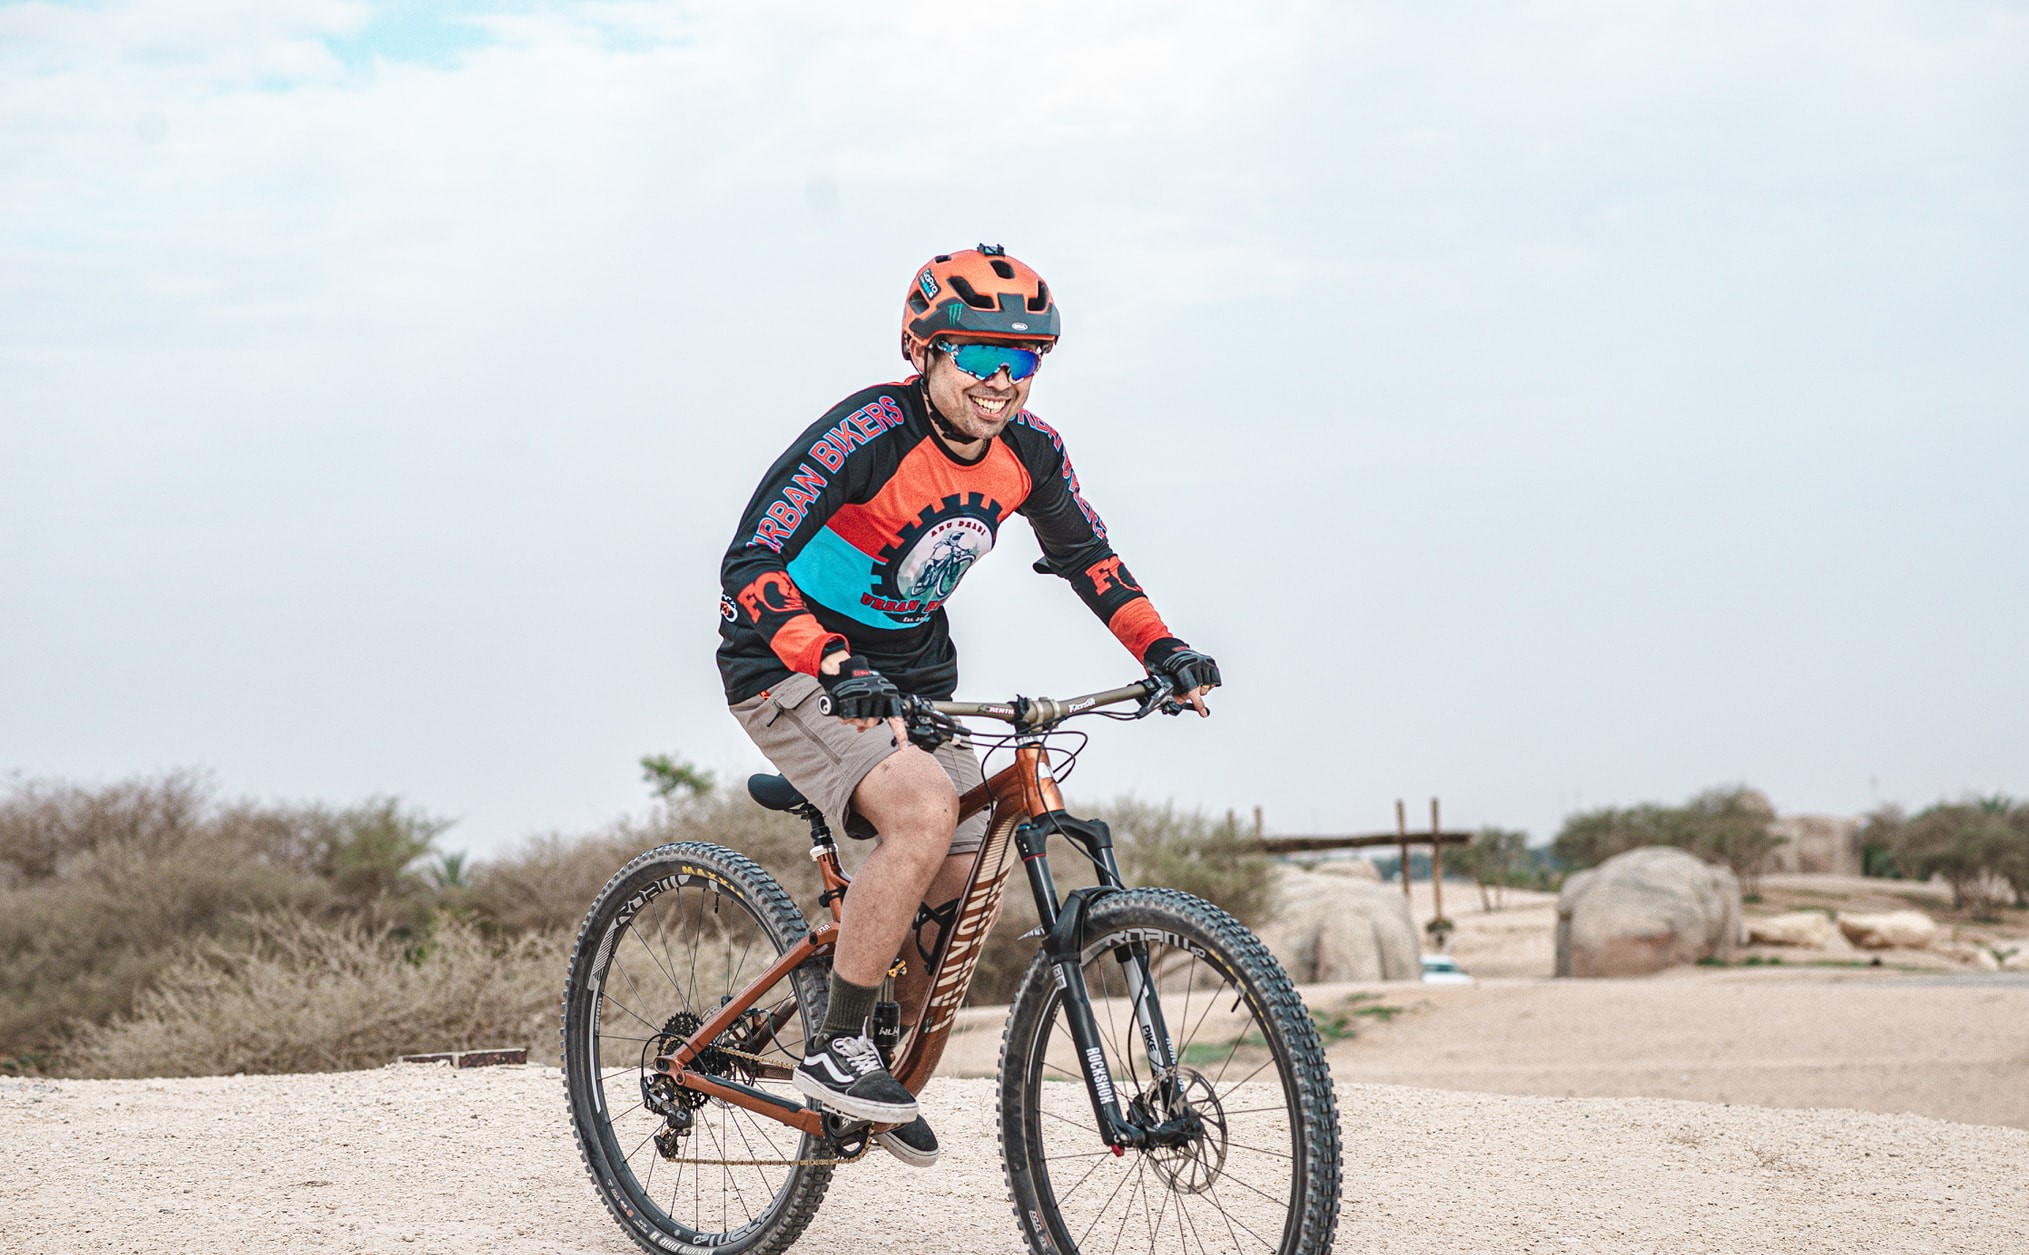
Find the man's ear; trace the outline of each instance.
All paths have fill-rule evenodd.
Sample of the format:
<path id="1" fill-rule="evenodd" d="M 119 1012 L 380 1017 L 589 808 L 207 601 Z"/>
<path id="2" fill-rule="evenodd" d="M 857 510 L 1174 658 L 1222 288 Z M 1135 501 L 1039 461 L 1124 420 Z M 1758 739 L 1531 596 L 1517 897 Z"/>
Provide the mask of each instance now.
<path id="1" fill-rule="evenodd" d="M 920 343 L 912 343 L 910 349 L 910 359 L 918 374 L 927 374 L 927 351 L 925 346 Z"/>

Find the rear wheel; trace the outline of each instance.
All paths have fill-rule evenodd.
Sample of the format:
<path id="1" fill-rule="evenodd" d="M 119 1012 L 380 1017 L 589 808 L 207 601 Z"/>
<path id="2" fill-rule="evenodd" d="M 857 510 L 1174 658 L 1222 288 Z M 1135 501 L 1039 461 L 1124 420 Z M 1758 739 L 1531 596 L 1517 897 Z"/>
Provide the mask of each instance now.
<path id="1" fill-rule="evenodd" d="M 1315 1024 L 1279 964 L 1243 924 L 1207 902 L 1173 890 L 1138 889 L 1105 896 L 1090 908 L 1080 960 L 1109 1071 L 1124 1114 L 1145 1127 L 1185 1116 L 1196 1129 L 1182 1145 L 1112 1153 L 1099 1132 L 1055 973 L 1041 953 L 1030 964 L 1009 1014 L 1001 1058 L 1000 1135 L 1011 1200 L 1030 1249 L 1040 1255 L 1131 1250 L 1322 1255 L 1331 1248 L 1339 1206 L 1341 1166 L 1336 1102 Z M 1130 993 L 1130 972 L 1144 960 L 1172 1045 L 1174 1068 L 1153 1068 Z"/>
<path id="2" fill-rule="evenodd" d="M 678 1088 L 651 1066 L 808 932 L 808 924 L 782 887 L 750 859 L 715 844 L 685 843 L 662 846 L 636 857 L 606 884 L 580 928 L 569 969 L 562 1014 L 563 1071 L 576 1138 L 596 1189 L 616 1220 L 645 1250 L 664 1251 L 671 1240 L 733 1254 L 778 1252 L 788 1247 L 809 1223 L 831 1180 L 831 1166 L 795 1162 L 827 1157 L 828 1144 L 737 1106 Z M 829 960 L 812 960 L 764 995 L 754 1010 L 699 1057 L 699 1070 L 802 1102 L 789 1080 L 809 1033 L 822 1021 Z"/>

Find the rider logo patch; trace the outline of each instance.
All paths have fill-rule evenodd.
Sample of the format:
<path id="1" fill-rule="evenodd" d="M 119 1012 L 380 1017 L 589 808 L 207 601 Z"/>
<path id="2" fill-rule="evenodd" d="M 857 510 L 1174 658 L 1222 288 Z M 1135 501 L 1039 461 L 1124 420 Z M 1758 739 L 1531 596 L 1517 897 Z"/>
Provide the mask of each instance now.
<path id="1" fill-rule="evenodd" d="M 938 505 L 924 509 L 916 522 L 903 529 L 897 542 L 883 551 L 874 567 L 875 591 L 862 597 L 862 604 L 891 616 L 899 626 L 924 623 L 951 596 L 968 569 L 993 549 L 1002 508 L 979 493 L 946 496 Z"/>

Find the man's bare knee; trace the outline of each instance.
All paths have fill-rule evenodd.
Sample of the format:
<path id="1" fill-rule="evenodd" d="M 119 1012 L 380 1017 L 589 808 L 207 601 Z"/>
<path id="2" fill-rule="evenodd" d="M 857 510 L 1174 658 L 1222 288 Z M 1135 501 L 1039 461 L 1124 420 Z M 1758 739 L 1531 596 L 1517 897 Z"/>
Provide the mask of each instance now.
<path id="1" fill-rule="evenodd" d="M 911 745 L 877 764 L 852 795 L 854 806 L 887 839 L 895 839 L 912 846 L 942 842 L 947 846 L 956 825 L 959 799 L 947 775 L 933 757 Z"/>

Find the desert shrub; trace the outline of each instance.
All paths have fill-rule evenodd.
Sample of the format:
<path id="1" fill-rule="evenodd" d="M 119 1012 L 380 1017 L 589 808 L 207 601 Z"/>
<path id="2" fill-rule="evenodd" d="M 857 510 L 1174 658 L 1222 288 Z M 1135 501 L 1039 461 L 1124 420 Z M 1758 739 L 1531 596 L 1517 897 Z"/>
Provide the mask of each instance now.
<path id="1" fill-rule="evenodd" d="M 242 937 L 247 915 L 285 910 L 324 918 L 348 916 L 418 937 L 429 921 L 431 889 L 409 866 L 442 826 L 384 799 L 347 809 L 222 802 L 202 775 L 180 772 L 97 787 L 53 782 L 16 782 L 0 802 L 0 1049 L 0 1068 L 9 1060 L 46 1058 L 74 1026 L 102 1023 L 127 1013 L 187 941 Z"/>
<path id="2" fill-rule="evenodd" d="M 1484 826 L 1477 831 L 1468 845 L 1455 848 L 1446 855 L 1447 863 L 1472 878 L 1478 887 L 1483 910 L 1492 911 L 1504 905 L 1504 891 L 1511 887 L 1520 887 L 1528 881 L 1527 850 L 1527 833 Z"/>
<path id="3" fill-rule="evenodd" d="M 1952 803 L 1939 803 L 1909 818 L 1889 807 L 1870 815 L 1864 836 L 1887 845 L 1899 870 L 1918 879 L 1942 877 L 1951 888 L 1954 908 L 1989 912 L 2011 901 L 2020 904 L 2029 894 L 2029 806 L 2001 796 Z"/>
<path id="4" fill-rule="evenodd" d="M 1197 811 L 1180 811 L 1171 803 L 1154 804 L 1126 796 L 1089 813 L 1109 823 L 1124 878 L 1129 885 L 1156 885 L 1181 889 L 1213 902 L 1250 925 L 1260 922 L 1273 908 L 1273 883 L 1269 861 L 1231 814 L 1216 819 Z M 1017 863 L 1006 889 L 1002 914 L 985 944 L 968 997 L 970 1003 L 984 1005 L 1010 1001 L 1036 945 L 1018 938 L 1038 923 L 1026 878 Z M 1097 883 L 1096 870 L 1068 841 L 1051 842 L 1051 871 L 1061 897 L 1076 888 Z"/>
<path id="5" fill-rule="evenodd" d="M 568 942 L 561 932 L 494 939 L 463 923 L 444 922 L 425 943 L 354 920 L 323 922 L 296 915 L 267 915 L 247 921 L 248 936 L 236 945 L 208 941 L 189 946 L 127 1017 L 81 1031 L 63 1053 L 66 1073 L 90 1077 L 173 1076 L 349 1070 L 380 1066 L 405 1053 L 501 1046 L 529 1046 L 535 1059 L 556 1061 L 554 1017 Z"/>
<path id="6" fill-rule="evenodd" d="M 1743 785 L 1704 790 L 1680 807 L 1646 804 L 1625 808 L 1605 808 L 1572 816 L 1552 844 L 1553 856 L 1568 868 L 1588 868 L 1626 850 L 1655 845 L 1676 846 L 1733 870 L 1747 894 L 1755 893 L 1770 856 L 1783 842 L 1768 829 L 1776 813 L 1764 795 Z"/>
<path id="7" fill-rule="evenodd" d="M 716 790 L 656 808 L 645 820 L 622 819 L 594 833 L 571 837 L 553 834 L 533 838 L 505 856 L 473 865 L 465 888 L 444 893 L 443 902 L 455 913 L 498 935 L 577 928 L 604 883 L 635 855 L 659 845 L 679 841 L 707 841 L 726 846 L 751 857 L 784 884 L 807 914 L 816 911 L 822 880 L 809 855 L 808 826 L 801 820 L 759 807 L 743 791 Z"/>

